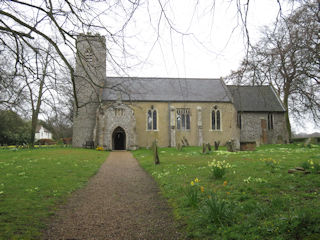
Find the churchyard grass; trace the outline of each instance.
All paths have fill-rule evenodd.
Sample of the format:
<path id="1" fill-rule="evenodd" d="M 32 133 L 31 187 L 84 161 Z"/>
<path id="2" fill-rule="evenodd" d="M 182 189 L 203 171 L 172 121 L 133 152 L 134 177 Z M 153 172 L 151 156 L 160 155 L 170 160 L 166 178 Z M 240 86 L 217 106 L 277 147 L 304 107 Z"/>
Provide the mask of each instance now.
<path id="1" fill-rule="evenodd" d="M 39 149 L 26 149 L 16 150 L 4 149 L 0 150 L 0 239 L 37 239 L 41 238 L 41 231 L 45 227 L 49 217 L 53 214 L 59 204 L 63 203 L 70 194 L 77 189 L 83 187 L 91 176 L 95 174 L 106 158 L 108 153 L 99 151 L 82 149 L 62 148 L 43 148 Z"/>
<path id="2" fill-rule="evenodd" d="M 295 144 L 289 145 L 266 145 L 258 147 L 256 151 L 231 153 L 220 147 L 220 151 L 213 151 L 208 154 L 201 154 L 201 147 L 187 147 L 180 151 L 173 148 L 159 148 L 160 165 L 154 165 L 151 150 L 141 149 L 133 153 L 143 168 L 152 175 L 159 185 L 163 194 L 168 200 L 174 210 L 175 217 L 182 225 L 186 225 L 185 229 L 189 237 L 195 239 L 320 239 L 320 174 L 316 172 L 315 168 L 311 169 L 309 175 L 301 172 L 289 174 L 287 170 L 300 166 L 306 166 L 306 162 L 320 163 L 320 145 L 313 145 L 306 147 Z M 230 164 L 231 168 L 226 168 L 225 174 L 220 178 L 212 177 L 212 171 L 208 165 L 213 159 Z M 198 193 L 193 193 L 194 186 L 197 186 Z M 196 185 L 194 179 L 199 179 Z M 313 167 L 309 163 L 309 168 Z"/>

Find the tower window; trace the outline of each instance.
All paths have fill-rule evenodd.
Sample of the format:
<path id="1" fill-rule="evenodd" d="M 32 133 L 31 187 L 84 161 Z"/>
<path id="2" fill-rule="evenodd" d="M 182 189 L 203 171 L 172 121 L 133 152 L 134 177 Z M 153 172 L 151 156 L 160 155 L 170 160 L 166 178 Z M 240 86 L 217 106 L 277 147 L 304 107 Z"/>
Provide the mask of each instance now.
<path id="1" fill-rule="evenodd" d="M 93 62 L 93 54 L 91 50 L 92 49 L 86 49 L 84 56 L 85 56 L 85 60 L 88 62 Z"/>

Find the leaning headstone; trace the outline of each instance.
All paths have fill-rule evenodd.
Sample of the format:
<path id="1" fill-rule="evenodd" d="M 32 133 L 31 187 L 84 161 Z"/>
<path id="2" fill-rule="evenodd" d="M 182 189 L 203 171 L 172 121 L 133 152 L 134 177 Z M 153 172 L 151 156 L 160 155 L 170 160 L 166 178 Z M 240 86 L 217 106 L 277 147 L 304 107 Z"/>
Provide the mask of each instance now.
<path id="1" fill-rule="evenodd" d="M 227 149 L 229 152 L 236 152 L 236 141 L 233 139 L 230 140 L 226 143 Z"/>
<path id="2" fill-rule="evenodd" d="M 176 146 L 177 150 L 180 151 L 181 151 L 183 147 L 179 142 Z"/>
<path id="3" fill-rule="evenodd" d="M 217 151 L 219 147 L 220 143 L 220 141 L 215 141 L 214 144 L 216 152 Z"/>
<path id="4" fill-rule="evenodd" d="M 185 143 L 183 138 L 182 137 L 181 142 L 182 146 L 185 146 Z"/>
<path id="5" fill-rule="evenodd" d="M 289 168 L 288 173 L 298 173 L 309 174 L 312 172 L 304 169 L 305 168 L 300 167 L 296 167 L 292 169 L 290 169 Z"/>
<path id="6" fill-rule="evenodd" d="M 212 150 L 210 143 L 208 143 L 207 146 L 208 151 L 211 152 Z"/>
<path id="7" fill-rule="evenodd" d="M 189 145 L 188 141 L 186 137 L 183 137 L 184 141 L 186 146 L 190 146 Z"/>
<path id="8" fill-rule="evenodd" d="M 160 164 L 159 156 L 158 153 L 158 149 L 156 141 L 154 141 L 152 145 L 152 149 L 154 154 L 154 161 L 156 165 L 159 164 Z"/>
<path id="9" fill-rule="evenodd" d="M 205 154 L 206 152 L 206 148 L 207 150 L 206 146 L 205 142 L 204 144 L 203 142 L 202 149 L 202 154 Z"/>
<path id="10" fill-rule="evenodd" d="M 299 170 L 294 169 L 290 169 L 289 168 L 288 173 L 294 173 L 298 171 Z"/>

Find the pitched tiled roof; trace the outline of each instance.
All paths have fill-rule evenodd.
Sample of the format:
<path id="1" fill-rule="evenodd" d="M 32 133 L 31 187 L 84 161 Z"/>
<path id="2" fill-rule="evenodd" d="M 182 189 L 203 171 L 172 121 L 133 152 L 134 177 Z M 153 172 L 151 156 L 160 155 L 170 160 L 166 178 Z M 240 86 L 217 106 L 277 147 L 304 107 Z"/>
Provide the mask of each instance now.
<path id="1" fill-rule="evenodd" d="M 134 78 L 112 77 L 107 77 L 105 85 L 106 88 L 103 90 L 102 99 L 107 101 L 120 99 L 124 101 L 156 101 L 189 102 L 232 102 L 232 97 L 222 79 L 198 79 L 194 78 L 190 79 L 181 78 Z"/>
<path id="2" fill-rule="evenodd" d="M 232 94 L 235 107 L 238 111 L 257 112 L 255 111 L 262 112 L 284 112 L 285 110 L 284 106 L 272 87 L 268 85 L 269 86 L 241 86 L 227 85 L 228 88 Z"/>
<path id="3" fill-rule="evenodd" d="M 50 133 L 50 131 L 41 125 L 37 125 L 36 128 L 35 132 L 38 133 L 40 132 L 41 127 L 43 127 L 44 131 Z"/>

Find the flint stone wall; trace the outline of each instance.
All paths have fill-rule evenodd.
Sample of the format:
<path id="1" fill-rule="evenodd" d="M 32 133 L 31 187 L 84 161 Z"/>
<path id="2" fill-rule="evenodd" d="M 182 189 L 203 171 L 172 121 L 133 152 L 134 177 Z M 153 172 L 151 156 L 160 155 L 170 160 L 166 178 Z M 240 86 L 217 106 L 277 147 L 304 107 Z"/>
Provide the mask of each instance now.
<path id="1" fill-rule="evenodd" d="M 268 121 L 268 113 L 241 113 L 242 126 L 240 136 L 240 142 L 250 142 L 255 141 L 257 144 L 257 146 L 264 143 L 262 141 L 262 136 L 261 119 Z M 266 129 L 267 139 L 267 143 L 269 144 L 284 143 L 288 142 L 288 137 L 284 115 L 284 113 L 273 113 L 273 129 L 268 130 L 268 125 Z"/>
<path id="2" fill-rule="evenodd" d="M 91 36 L 79 35 L 77 38 L 77 52 L 76 61 L 75 82 L 75 86 L 77 94 L 78 103 L 80 107 L 78 110 L 74 106 L 73 131 L 73 139 L 72 143 L 73 147 L 81 147 L 88 141 L 94 141 L 94 128 L 96 124 L 96 112 L 100 102 L 99 98 L 101 87 L 103 86 L 106 76 L 106 51 L 105 38 L 100 36 Z M 91 53 L 90 60 L 86 54 L 89 51 Z"/>
<path id="3" fill-rule="evenodd" d="M 114 130 L 118 127 L 121 127 L 125 131 L 126 139 L 126 146 L 125 144 L 127 150 L 134 150 L 137 148 L 136 139 L 136 130 L 135 128 L 136 124 L 136 120 L 134 115 L 134 111 L 127 105 L 122 103 L 116 103 L 112 104 L 105 105 L 97 111 L 97 123 L 95 129 L 95 138 L 98 146 L 101 146 L 108 150 L 113 150 L 113 138 L 112 140 Z"/>

